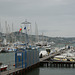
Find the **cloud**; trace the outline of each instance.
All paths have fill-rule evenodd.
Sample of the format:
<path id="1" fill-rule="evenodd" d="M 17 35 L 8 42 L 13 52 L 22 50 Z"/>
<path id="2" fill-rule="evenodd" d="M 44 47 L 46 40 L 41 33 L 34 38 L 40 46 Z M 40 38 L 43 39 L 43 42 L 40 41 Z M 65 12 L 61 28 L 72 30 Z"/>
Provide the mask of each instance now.
<path id="1" fill-rule="evenodd" d="M 60 33 L 64 34 L 65 37 L 68 31 L 70 34 L 68 35 L 71 35 L 74 30 L 75 32 L 74 28 L 75 28 L 74 24 L 75 26 L 75 9 L 74 11 L 75 7 L 75 0 L 0 0 L 0 18 L 4 17 L 3 20 L 7 20 L 6 19 L 10 22 L 9 23 L 13 21 L 15 22 L 14 25 L 16 26 L 15 30 L 19 28 L 18 25 L 20 25 L 22 21 L 26 20 L 24 19 L 29 19 L 29 21 L 31 21 L 33 26 L 36 26 L 34 25 L 34 21 L 37 21 L 40 32 L 44 32 L 47 33 L 48 36 L 50 34 L 48 33 L 53 34 L 54 34 L 54 36 L 58 35 L 59 33 L 62 34 Z M 34 28 L 36 27 L 32 27 Z M 11 18 L 13 19 L 10 19 Z"/>
<path id="2" fill-rule="evenodd" d="M 42 30 L 42 29 L 38 31 L 41 32 L 42 34 L 42 32 L 46 33 L 51 32 L 59 32 L 63 30 L 50 30 L 52 29 L 48 30 L 50 29 L 46 30 L 44 29 Z"/>
<path id="3" fill-rule="evenodd" d="M 64 6 L 64 3 L 69 3 L 73 1 L 75 2 L 74 0 L 69 1 L 71 0 L 2 0 L 0 3 L 0 9 L 2 10 L 1 13 L 0 11 L 1 15 L 6 16 L 12 16 L 10 15 L 15 16 L 25 16 L 23 15 L 27 16 L 25 15 L 30 16 L 38 16 L 51 15 L 49 14 L 54 15 L 56 14 L 57 15 L 61 14 L 66 13 L 69 11 L 72 12 L 72 10 L 69 6 L 65 6 L 66 4 Z"/>

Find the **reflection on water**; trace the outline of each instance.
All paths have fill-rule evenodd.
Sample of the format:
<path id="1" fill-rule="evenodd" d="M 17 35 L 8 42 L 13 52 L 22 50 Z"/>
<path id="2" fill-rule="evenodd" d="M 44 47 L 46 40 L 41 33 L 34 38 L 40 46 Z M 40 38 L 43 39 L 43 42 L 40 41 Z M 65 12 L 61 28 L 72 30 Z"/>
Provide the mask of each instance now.
<path id="1" fill-rule="evenodd" d="M 55 68 L 51 67 L 53 68 L 47 67 L 40 67 L 36 68 L 30 71 L 23 75 L 75 75 L 75 68 Z M 10 65 L 13 65 L 15 62 L 15 53 L 0 53 L 0 62 L 1 62 L 8 65 L 10 62 Z M 60 44 L 61 45 L 57 45 L 57 47 L 64 47 L 63 43 L 62 45 Z M 75 47 L 75 43 L 74 45 L 71 45 Z M 45 49 L 40 49 L 43 50 Z M 11 67 L 10 66 L 10 68 L 11 68 Z"/>
<path id="2" fill-rule="evenodd" d="M 12 53 L 0 53 L 0 62 L 4 63 L 2 64 L 10 65 L 10 69 L 15 67 L 13 65 L 15 62 L 15 53 L 14 52 Z"/>
<path id="3" fill-rule="evenodd" d="M 75 75 L 74 69 L 75 71 L 75 69 L 71 68 L 53 68 L 47 67 L 49 68 L 43 67 L 45 68 L 40 68 L 40 74 L 38 75 Z"/>
<path id="4" fill-rule="evenodd" d="M 75 68 L 56 68 L 44 67 L 40 67 L 38 68 L 37 68 L 33 70 L 29 71 L 31 72 L 26 73 L 26 75 L 75 75 Z"/>
<path id="5" fill-rule="evenodd" d="M 25 75 L 39 75 L 39 68 L 36 68 L 26 73 Z"/>

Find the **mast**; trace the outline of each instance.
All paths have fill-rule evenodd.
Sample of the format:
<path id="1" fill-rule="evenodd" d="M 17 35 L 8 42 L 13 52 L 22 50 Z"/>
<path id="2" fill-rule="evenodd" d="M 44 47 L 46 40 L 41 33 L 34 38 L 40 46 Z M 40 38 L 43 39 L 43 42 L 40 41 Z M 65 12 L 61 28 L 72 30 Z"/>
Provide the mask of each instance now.
<path id="1" fill-rule="evenodd" d="M 12 33 L 13 31 L 13 21 L 12 23 Z"/>
<path id="2" fill-rule="evenodd" d="M 1 21 L 0 23 L 0 41 L 1 39 Z"/>
<path id="3" fill-rule="evenodd" d="M 30 40 L 31 38 L 30 43 L 33 44 L 32 37 L 32 26 L 30 24 L 30 37 L 31 35 Z"/>
<path id="4" fill-rule="evenodd" d="M 0 33 L 1 31 L 1 21 L 0 23 Z"/>
<path id="5" fill-rule="evenodd" d="M 22 39 L 22 30 L 20 33 L 20 42 L 22 42 L 21 37 Z M 22 28 L 22 27 L 23 26 L 19 27 Z"/>
<path id="6" fill-rule="evenodd" d="M 5 21 L 5 23 L 6 33 L 7 35 L 8 30 L 7 25 L 7 21 Z"/>
<path id="7" fill-rule="evenodd" d="M 39 40 L 38 32 L 38 28 L 36 22 L 35 23 L 35 34 L 36 42 L 40 41 Z"/>
<path id="8" fill-rule="evenodd" d="M 9 23 L 8 25 L 8 34 L 11 32 L 10 29 Z"/>
<path id="9" fill-rule="evenodd" d="M 12 38 L 12 44 L 13 42 L 13 22 L 12 25 L 12 36 L 11 34 Z"/>
<path id="10" fill-rule="evenodd" d="M 43 36 L 43 31 L 42 34 L 42 41 L 44 41 Z"/>
<path id="11" fill-rule="evenodd" d="M 9 35 L 11 33 L 9 23 L 8 26 L 8 34 Z M 8 39 L 8 42 L 10 42 L 10 38 L 8 35 Z"/>
<path id="12" fill-rule="evenodd" d="M 6 32 L 6 44 L 7 42 L 7 34 L 8 30 L 7 25 L 7 21 L 5 21 L 5 26 L 6 30 L 5 34 Z"/>
<path id="13" fill-rule="evenodd" d="M 1 21 L 0 22 L 0 39 L 2 42 L 2 32 Z"/>

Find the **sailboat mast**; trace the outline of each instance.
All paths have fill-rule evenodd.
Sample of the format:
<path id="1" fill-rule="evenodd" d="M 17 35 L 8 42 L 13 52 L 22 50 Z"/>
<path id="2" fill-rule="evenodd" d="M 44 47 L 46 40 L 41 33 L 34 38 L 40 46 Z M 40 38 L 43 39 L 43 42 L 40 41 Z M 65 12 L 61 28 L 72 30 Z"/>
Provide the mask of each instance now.
<path id="1" fill-rule="evenodd" d="M 5 21 L 5 23 L 6 33 L 7 35 L 7 21 Z"/>
<path id="2" fill-rule="evenodd" d="M 1 21 L 0 23 L 0 41 L 1 39 Z"/>
<path id="3" fill-rule="evenodd" d="M 38 30 L 38 28 L 36 22 L 35 23 L 35 29 L 36 41 L 37 43 L 39 41 Z"/>
<path id="4" fill-rule="evenodd" d="M 0 33 L 1 31 L 1 21 L 0 23 Z"/>
<path id="5" fill-rule="evenodd" d="M 5 34 L 6 32 L 6 44 L 7 42 L 7 32 L 8 30 L 7 25 L 7 21 L 5 21 L 5 26 L 6 30 Z"/>
<path id="6" fill-rule="evenodd" d="M 11 34 L 12 38 L 12 44 L 13 42 L 13 22 L 12 25 L 12 36 Z"/>
<path id="7" fill-rule="evenodd" d="M 13 22 L 12 24 L 12 33 L 13 31 Z"/>

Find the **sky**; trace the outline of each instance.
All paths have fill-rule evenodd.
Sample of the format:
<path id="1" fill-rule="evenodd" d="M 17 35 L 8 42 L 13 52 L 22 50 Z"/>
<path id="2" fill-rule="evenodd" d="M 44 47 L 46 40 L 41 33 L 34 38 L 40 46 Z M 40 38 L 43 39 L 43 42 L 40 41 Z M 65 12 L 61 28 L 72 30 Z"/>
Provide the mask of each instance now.
<path id="1" fill-rule="evenodd" d="M 45 35 L 51 37 L 75 37 L 75 0 L 0 0 L 0 19 L 2 31 L 3 32 L 7 31 L 4 29 L 6 29 L 5 26 L 5 22 L 6 20 L 8 25 L 9 23 L 10 28 L 10 32 L 12 32 L 12 22 L 13 24 L 13 31 L 19 31 L 20 26 L 23 24 L 20 24 L 26 20 L 30 22 L 31 22 L 32 30 L 32 34 L 35 34 L 35 22 L 36 22 L 38 29 L 38 33 L 39 35 L 43 33 Z"/>

